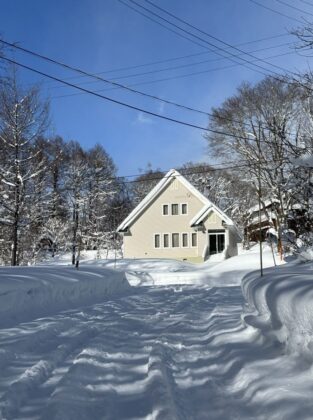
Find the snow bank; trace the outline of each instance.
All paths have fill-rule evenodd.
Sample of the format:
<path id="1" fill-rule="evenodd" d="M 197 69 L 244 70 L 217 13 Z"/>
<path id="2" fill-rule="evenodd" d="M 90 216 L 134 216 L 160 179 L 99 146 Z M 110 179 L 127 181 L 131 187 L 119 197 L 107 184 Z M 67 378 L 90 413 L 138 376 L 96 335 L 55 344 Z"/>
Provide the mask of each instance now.
<path id="1" fill-rule="evenodd" d="M 0 267 L 0 327 L 14 324 L 16 322 L 25 321 L 62 310 L 103 301 L 106 296 L 121 292 L 128 290 L 130 286 L 123 273 L 99 267 L 83 267 L 78 271 L 71 267 L 57 267 L 48 266 L 44 267 Z"/>
<path id="2" fill-rule="evenodd" d="M 248 273 L 259 268 L 259 244 L 248 250 L 242 250 L 240 255 L 224 260 L 220 261 L 212 259 L 200 264 L 194 264 L 184 261 L 165 259 L 121 259 L 116 261 L 104 260 L 97 260 L 97 264 L 101 265 L 108 268 L 115 268 L 119 271 L 125 272 L 127 279 L 132 286 L 187 284 L 193 284 L 215 286 L 240 286 L 242 278 Z M 263 246 L 263 261 L 264 267 L 272 267 L 274 263 L 272 252 L 270 247 L 265 244 Z M 276 256 L 276 263 L 281 264 L 278 256 Z"/>
<path id="3" fill-rule="evenodd" d="M 262 279 L 258 273 L 252 273 L 248 275 L 243 279 L 242 286 L 243 293 L 247 303 L 244 312 L 243 319 L 246 324 L 251 325 L 260 330 L 262 334 L 271 339 L 277 340 L 284 345 L 289 353 L 298 353 L 313 361 L 313 263 L 299 264 L 290 264 L 268 271 Z"/>

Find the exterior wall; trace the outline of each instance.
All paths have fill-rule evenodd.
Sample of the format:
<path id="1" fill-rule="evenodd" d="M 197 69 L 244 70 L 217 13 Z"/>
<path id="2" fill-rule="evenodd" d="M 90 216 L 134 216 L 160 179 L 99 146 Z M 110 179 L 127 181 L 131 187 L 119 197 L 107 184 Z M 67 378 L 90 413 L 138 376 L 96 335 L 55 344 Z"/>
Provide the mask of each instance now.
<path id="1" fill-rule="evenodd" d="M 149 206 L 133 223 L 129 229 L 129 233 L 124 234 L 124 258 L 164 258 L 185 259 L 196 262 L 203 261 L 203 249 L 206 237 L 205 233 L 197 231 L 198 239 L 197 247 L 191 247 L 191 233 L 196 232 L 189 226 L 191 218 L 203 208 L 204 204 L 199 198 L 194 196 L 176 177 L 167 187 L 163 192 L 159 194 Z M 165 216 L 162 214 L 163 204 L 169 204 L 169 213 L 171 213 L 170 205 L 178 203 L 181 211 L 181 204 L 187 204 L 187 215 L 170 215 Z M 162 234 L 169 233 L 171 242 L 171 233 L 180 233 L 180 243 L 178 248 L 163 248 L 163 239 Z M 161 248 L 155 248 L 154 246 L 154 234 L 161 234 Z M 182 233 L 188 233 L 188 247 L 182 248 Z"/>
<path id="2" fill-rule="evenodd" d="M 226 253 L 226 258 L 227 258 L 238 255 L 238 246 L 235 233 L 231 230 L 228 230 L 229 237 L 229 241 L 228 246 Z"/>

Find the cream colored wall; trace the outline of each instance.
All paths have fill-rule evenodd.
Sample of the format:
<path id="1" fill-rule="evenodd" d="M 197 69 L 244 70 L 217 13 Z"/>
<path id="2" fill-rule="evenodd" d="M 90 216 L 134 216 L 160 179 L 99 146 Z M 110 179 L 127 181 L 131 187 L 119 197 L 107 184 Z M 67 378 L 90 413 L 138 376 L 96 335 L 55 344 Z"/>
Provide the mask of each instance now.
<path id="1" fill-rule="evenodd" d="M 150 205 L 137 219 L 130 227 L 130 233 L 124 235 L 124 258 L 166 258 L 185 259 L 200 261 L 203 253 L 203 247 L 206 240 L 206 234 L 202 232 L 198 232 L 198 246 L 194 248 L 191 245 L 191 235 L 194 231 L 190 226 L 190 220 L 203 208 L 204 203 L 190 192 L 178 179 L 174 179 L 169 185 Z M 184 248 L 181 247 L 181 235 L 180 238 L 180 248 L 162 248 L 162 236 L 161 239 L 161 248 L 154 249 L 154 234 L 163 234 L 165 233 L 171 234 L 174 233 L 188 233 L 188 247 Z M 178 203 L 181 210 L 181 204 L 186 203 L 188 208 L 187 215 L 173 215 L 163 216 L 162 213 L 163 204 L 168 204 L 170 214 L 170 205 Z"/>

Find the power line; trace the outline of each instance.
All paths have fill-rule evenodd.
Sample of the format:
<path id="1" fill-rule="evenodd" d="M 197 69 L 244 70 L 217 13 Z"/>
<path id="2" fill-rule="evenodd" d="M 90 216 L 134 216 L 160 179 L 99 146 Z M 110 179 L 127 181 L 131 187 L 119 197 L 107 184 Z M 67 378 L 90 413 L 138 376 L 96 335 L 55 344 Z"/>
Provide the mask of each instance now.
<path id="1" fill-rule="evenodd" d="M 74 71 L 85 76 L 91 77 L 96 79 L 99 81 L 107 83 L 119 88 L 129 91 L 154 100 L 188 110 L 194 112 L 199 113 L 203 115 L 210 116 L 210 114 L 204 111 L 197 109 L 168 100 L 140 91 L 113 81 L 108 80 L 96 75 L 87 72 L 76 67 L 71 66 L 62 62 L 55 60 L 41 54 L 35 52 L 16 45 L 12 43 L 0 39 L 0 42 L 4 44 L 12 47 L 36 57 L 57 65 L 67 69 L 68 70 Z"/>
<path id="2" fill-rule="evenodd" d="M 151 5 L 162 12 L 173 18 L 204 35 L 224 45 L 229 48 L 231 48 L 252 58 L 255 59 L 256 57 L 227 42 L 226 42 L 219 38 L 191 24 L 185 20 L 184 20 L 155 4 L 150 0 L 143 0 L 147 3 Z M 265 61 L 260 60 L 266 64 L 274 67 L 285 72 L 286 70 L 281 67 Z M 128 1 L 134 2 L 134 0 L 130 0 Z M 222 48 L 221 48 L 224 52 L 226 50 Z M 215 47 L 218 48 L 220 47 Z"/>
<path id="3" fill-rule="evenodd" d="M 125 79 L 153 74 L 180 69 L 181 68 L 191 67 L 202 64 L 224 60 L 226 58 L 220 57 L 212 59 L 204 60 L 199 62 L 189 63 L 176 66 L 168 67 L 161 69 L 153 70 L 137 73 L 130 74 L 117 77 L 113 79 L 107 79 L 110 81 L 115 81 Z M 254 53 L 264 51 L 277 48 L 284 46 L 294 45 L 293 41 L 292 43 L 287 42 L 289 43 L 285 43 L 273 46 L 261 48 L 256 50 L 250 51 Z M 91 81 L 87 82 L 80 83 L 83 85 L 98 83 L 97 81 Z M 55 89 L 64 87 L 57 85 L 59 86 L 54 86 L 49 89 Z M 66 78 L 63 80 L 69 80 L 77 77 L 72 77 L 70 78 Z M 276 55 L 268 58 L 274 58 L 282 55 Z M 258 58 L 257 60 L 253 60 L 252 62 L 262 60 Z M 236 65 L 243 65 L 243 63 L 236 63 Z M 203 52 L 205 53 L 200 54 L 207 54 L 207 52 Z M 232 68 L 235 65 L 231 65 Z M 241 55 L 239 53 L 238 57 Z M 130 86 L 135 86 L 134 84 Z M 97 73 L 94 74 L 97 75 Z"/>
<path id="4" fill-rule="evenodd" d="M 217 67 L 205 70 L 177 75 L 169 77 L 158 79 L 148 81 L 138 82 L 128 86 L 138 86 L 156 83 L 183 78 L 205 74 L 216 71 L 224 70 L 233 68 L 237 66 L 242 66 L 244 63 L 235 63 L 237 64 L 232 64 L 225 66 Z M 75 93 L 71 94 L 67 94 L 54 96 L 51 96 L 52 99 L 69 97 L 84 94 L 82 93 Z M 267 59 L 276 58 L 292 54 L 295 52 L 285 52 L 287 53 L 278 54 L 266 57 Z M 94 92 L 98 92 L 111 91 L 118 88 L 107 88 L 103 89 L 98 89 Z"/>
<path id="5" fill-rule="evenodd" d="M 230 137 L 237 139 L 241 139 L 247 141 L 253 141 L 257 142 L 256 138 L 249 138 L 232 134 L 217 130 L 210 129 L 202 126 L 173 118 L 163 115 L 120 101 L 89 90 L 46 73 L 16 61 L 3 56 L 1 56 L 0 59 L 23 68 L 40 75 L 48 78 L 57 82 L 65 84 L 73 88 L 105 100 L 125 107 L 134 110 L 174 123 L 212 133 L 225 136 Z M 271 142 L 262 139 L 262 143 L 269 143 Z"/>
<path id="6" fill-rule="evenodd" d="M 168 121 L 204 131 L 210 132 L 235 138 L 239 139 L 250 140 L 249 138 L 237 136 L 232 134 L 214 130 L 191 123 L 165 116 L 124 102 L 114 99 L 76 85 L 61 79 L 38 70 L 26 65 L 2 56 L 0 59 L 11 63 L 33 72 L 42 76 L 49 78 L 58 82 L 63 83 L 71 87 L 97 97 L 128 108 Z"/>
<path id="7" fill-rule="evenodd" d="M 213 117 L 213 114 L 184 105 L 152 95 L 136 90 L 130 87 L 125 86 L 115 82 L 111 82 L 98 76 L 92 74 L 82 70 L 78 68 L 73 67 L 66 64 L 50 58 L 30 50 L 6 41 L 0 39 L 0 41 L 4 44 L 17 49 L 23 52 L 25 52 L 31 55 L 52 63 L 61 66 L 65 68 L 96 79 L 113 85 L 114 87 L 125 89 L 132 92 L 167 104 L 173 105 L 177 107 L 198 113 L 208 116 Z M 227 120 L 232 122 L 236 122 L 243 125 L 250 126 L 242 121 L 236 121 L 232 119 L 221 117 L 221 119 Z"/>
<path id="8" fill-rule="evenodd" d="M 304 0 L 300 0 L 301 2 L 310 6 L 313 7 L 313 4 L 308 1 Z"/>
<path id="9" fill-rule="evenodd" d="M 178 171 L 183 172 L 175 176 L 180 176 L 184 177 L 190 175 L 208 174 L 209 172 L 224 171 L 241 168 L 251 168 L 253 164 L 249 163 L 244 163 L 240 164 L 240 161 L 231 161 L 225 162 L 220 165 L 234 165 L 232 166 L 227 166 L 219 167 L 208 165 L 208 167 L 204 169 L 205 164 L 190 168 L 178 168 Z M 129 181 L 125 181 L 124 178 L 135 177 L 142 177 L 140 176 L 150 175 L 150 173 L 146 173 L 134 175 L 128 175 L 120 176 L 111 179 L 120 179 L 126 184 L 146 182 L 163 179 L 168 172 L 168 170 L 158 171 L 159 175 L 155 175 L 146 179 L 137 179 Z M 261 162 L 257 158 L 255 162 L 257 165 L 265 163 L 289 163 L 289 161 L 283 159 L 279 160 L 261 160 Z M 268 171 L 276 170 L 276 168 L 267 168 Z M 166 178 L 172 178 L 171 174 Z M 199 168 L 200 170 L 196 169 Z"/>
<path id="10" fill-rule="evenodd" d="M 214 48 L 213 52 L 217 54 L 234 62 L 238 63 L 238 61 L 234 60 L 233 57 L 238 59 L 246 63 L 245 67 L 255 71 L 265 76 L 269 75 L 268 73 L 264 73 L 264 71 L 273 73 L 280 77 L 280 74 L 270 70 L 258 64 L 253 64 L 248 60 L 242 57 L 238 57 L 233 53 L 226 51 L 227 56 L 223 55 L 225 52 L 225 48 L 220 47 L 179 26 L 149 9 L 139 4 L 134 0 L 128 0 L 128 1 L 145 10 L 162 20 L 188 34 L 200 40 L 206 44 Z M 196 29 L 197 30 L 202 33 L 204 33 L 208 36 L 229 47 L 234 48 L 234 47 L 227 43 L 197 28 L 185 21 L 181 19 L 176 17 L 158 6 L 154 6 L 160 9 L 165 13 L 176 18 L 177 20 L 182 21 L 186 25 Z M 235 48 L 239 51 L 254 58 L 257 58 L 248 54 L 242 50 Z M 262 71 L 249 67 L 251 64 Z M 283 69 L 278 66 L 273 65 L 270 63 L 265 63 L 281 69 Z M 125 3 L 121 0 L 117 0 L 120 2 Z M 153 4 L 151 1 L 149 4 Z M 284 68 L 283 71 L 287 71 Z M 223 53 L 219 52 L 222 51 Z M 259 60 L 264 61 L 265 60 Z"/>
<path id="11" fill-rule="evenodd" d="M 220 53 L 215 45 L 210 43 L 207 41 L 202 39 L 196 35 L 195 35 L 190 32 L 183 29 L 177 25 L 173 23 L 151 11 L 149 11 L 155 15 L 159 16 L 160 19 L 164 20 L 170 24 L 189 34 L 190 34 L 196 38 L 202 40 L 202 42 L 204 42 L 209 45 L 213 45 L 214 49 L 200 45 L 204 48 L 220 56 L 238 64 L 238 62 L 232 59 L 228 56 L 226 56 Z M 121 0 L 117 0 L 123 5 L 128 7 L 133 10 L 137 13 L 145 17 L 163 27 L 164 27 L 170 31 L 173 32 L 173 30 L 153 19 L 144 13 Z M 249 69 L 256 72 L 266 76 L 267 74 L 258 70 L 245 66 Z M 175 30 L 175 33 L 181 37 L 186 39 L 187 38 L 183 35 Z M 147 10 L 144 6 L 138 5 L 140 7 Z M 191 42 L 195 43 L 192 39 Z M 187 39 L 190 40 L 188 37 Z M 230 54 L 233 55 L 235 54 Z"/>
<path id="12" fill-rule="evenodd" d="M 237 57 L 247 63 L 262 69 L 268 72 L 271 72 L 271 74 L 265 73 L 258 70 L 254 70 L 266 76 L 270 76 L 275 80 L 289 84 L 293 84 L 287 80 L 283 80 L 280 74 L 277 73 L 257 64 L 254 64 L 243 58 Z M 132 3 L 138 5 L 137 6 L 146 10 L 178 28 L 183 31 L 196 37 L 197 38 L 201 39 L 208 44 L 211 45 L 220 50 L 225 51 L 223 48 L 218 47 L 211 43 L 185 30 L 172 22 L 169 21 L 161 16 L 139 4 L 134 0 L 127 0 Z M 291 71 L 284 69 L 280 66 L 272 65 L 283 70 L 291 74 L 294 78 L 295 81 L 299 75 Z M 229 46 L 230 44 L 226 43 L 223 41 L 195 27 L 199 31 L 204 33 L 208 36 L 218 40 L 222 43 Z M 154 5 L 157 8 L 172 16 L 176 17 L 171 14 L 164 9 L 163 9 L 158 6 Z M 185 21 L 179 18 L 175 18 L 183 22 L 187 25 L 192 27 L 194 26 Z M 143 0 L 152 5 L 154 4 L 149 0 Z M 229 57 L 225 57 L 233 61 L 235 61 Z M 248 53 L 248 55 L 255 58 L 254 56 Z M 215 51 L 213 51 L 219 55 L 222 55 Z M 243 51 L 237 48 L 236 48 L 238 51 Z M 251 0 L 249 1 L 255 2 L 255 0 Z M 268 63 L 262 59 L 264 63 Z M 235 55 L 230 53 L 233 57 Z M 299 81 L 298 83 L 303 86 Z M 121 2 L 123 0 L 117 0 Z M 252 68 L 248 67 L 250 70 Z M 237 61 L 234 62 L 238 63 Z"/>
<path id="13" fill-rule="evenodd" d="M 293 6 L 282 0 L 276 0 L 277 2 L 290 8 L 294 10 L 298 11 L 302 13 L 309 14 L 307 15 L 313 16 L 313 14 L 307 11 L 305 11 L 295 6 Z"/>
<path id="14" fill-rule="evenodd" d="M 206 55 L 210 52 L 208 50 L 200 52 L 186 55 L 160 60 L 130 66 L 126 66 L 108 70 L 103 71 L 95 73 L 95 75 L 108 74 L 116 72 L 121 72 L 135 69 L 145 67 L 166 63 L 181 60 L 188 58 L 204 55 Z M 256 40 L 244 42 L 236 45 L 237 46 L 243 46 L 270 40 L 288 36 L 291 35 L 287 33 L 282 33 L 284 34 L 280 34 L 262 38 Z M 85 78 L 87 76 L 74 76 L 70 77 L 64 79 L 66 80 L 77 79 Z M 283 45 L 292 45 L 293 43 L 288 43 L 277 45 L 278 46 L 266 47 L 269 49 L 279 47 Z M 259 49 L 251 52 L 258 52 L 264 49 Z M 221 58 L 217 58 L 219 59 L 214 60 L 221 60 Z"/>
<path id="15" fill-rule="evenodd" d="M 303 25 L 304 22 L 294 17 L 292 17 L 281 12 L 271 8 L 263 4 L 262 4 L 255 0 L 247 0 L 253 3 L 258 6 L 270 11 L 279 15 L 285 17 L 289 19 L 297 22 Z"/>

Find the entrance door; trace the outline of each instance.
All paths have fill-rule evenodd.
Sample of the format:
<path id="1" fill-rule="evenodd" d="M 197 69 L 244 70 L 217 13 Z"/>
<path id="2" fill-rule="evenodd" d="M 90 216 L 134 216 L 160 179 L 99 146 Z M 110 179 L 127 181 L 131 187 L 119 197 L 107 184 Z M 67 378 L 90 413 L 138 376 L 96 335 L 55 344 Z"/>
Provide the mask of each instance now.
<path id="1" fill-rule="evenodd" d="M 223 252 L 225 248 L 225 233 L 223 232 L 210 232 L 209 230 L 209 251 L 210 255 L 212 255 Z"/>

